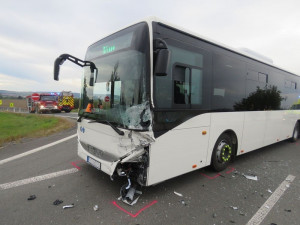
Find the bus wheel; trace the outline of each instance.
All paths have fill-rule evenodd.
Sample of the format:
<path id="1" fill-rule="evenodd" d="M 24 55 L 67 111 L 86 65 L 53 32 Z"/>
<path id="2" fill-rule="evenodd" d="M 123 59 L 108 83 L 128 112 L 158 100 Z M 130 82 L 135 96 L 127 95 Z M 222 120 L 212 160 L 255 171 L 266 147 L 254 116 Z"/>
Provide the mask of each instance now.
<path id="1" fill-rule="evenodd" d="M 233 148 L 233 146 L 231 138 L 228 134 L 222 134 L 218 139 L 214 147 L 214 149 L 212 155 L 211 165 L 214 170 L 217 171 L 221 171 L 227 168 L 227 167 L 229 163 L 232 158 Z"/>
<path id="2" fill-rule="evenodd" d="M 293 134 L 291 140 L 291 142 L 296 142 L 299 136 L 299 123 L 297 122 L 294 128 Z"/>

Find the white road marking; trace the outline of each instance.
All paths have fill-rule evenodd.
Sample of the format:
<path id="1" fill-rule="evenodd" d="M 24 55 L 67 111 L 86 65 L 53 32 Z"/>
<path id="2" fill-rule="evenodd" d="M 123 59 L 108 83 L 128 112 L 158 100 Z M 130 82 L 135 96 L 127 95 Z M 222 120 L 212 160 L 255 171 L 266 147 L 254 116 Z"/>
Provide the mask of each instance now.
<path id="1" fill-rule="evenodd" d="M 62 139 L 51 143 L 34 149 L 20 154 L 14 156 L 0 161 L 0 165 L 2 165 L 13 160 L 29 155 L 45 149 L 53 146 L 68 140 L 73 138 L 77 136 L 77 134 L 73 134 L 75 135 L 72 135 L 68 137 Z"/>
<path id="2" fill-rule="evenodd" d="M 276 203 L 284 193 L 289 187 L 290 183 L 292 183 L 295 178 L 295 176 L 291 175 L 289 175 L 280 185 L 273 193 L 250 220 L 246 225 L 259 225 L 264 219 L 271 210 Z"/>
<path id="3" fill-rule="evenodd" d="M 41 181 L 57 177 L 70 174 L 75 173 L 79 171 L 77 168 L 71 168 L 73 169 L 69 169 L 61 171 L 48 174 L 43 175 L 30 178 L 25 179 L 12 182 L 8 183 L 1 184 L 0 187 L 0 191 L 1 189 L 3 190 L 12 188 L 24 185 Z"/>

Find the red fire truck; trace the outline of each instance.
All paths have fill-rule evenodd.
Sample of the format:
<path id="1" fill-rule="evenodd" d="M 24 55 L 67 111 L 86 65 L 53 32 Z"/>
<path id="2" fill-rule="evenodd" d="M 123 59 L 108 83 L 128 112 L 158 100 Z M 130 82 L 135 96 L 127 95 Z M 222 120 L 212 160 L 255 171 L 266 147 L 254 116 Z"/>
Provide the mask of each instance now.
<path id="1" fill-rule="evenodd" d="M 26 97 L 27 100 L 28 112 L 33 113 L 53 112 L 60 112 L 60 110 L 57 103 L 58 99 L 58 97 L 56 94 L 44 93 L 34 93 L 31 95 Z"/>

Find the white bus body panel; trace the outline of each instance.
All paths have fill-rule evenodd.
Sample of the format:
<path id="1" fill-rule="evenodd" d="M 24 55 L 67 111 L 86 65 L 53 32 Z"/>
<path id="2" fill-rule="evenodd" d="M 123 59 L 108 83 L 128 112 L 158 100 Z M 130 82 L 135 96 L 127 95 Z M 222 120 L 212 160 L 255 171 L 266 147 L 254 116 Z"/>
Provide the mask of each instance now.
<path id="1" fill-rule="evenodd" d="M 191 119 L 155 139 L 157 140 L 151 145 L 150 152 L 150 158 L 148 176 L 147 185 L 151 185 L 191 171 L 203 167 L 207 164 L 206 159 L 208 143 L 209 139 L 210 114 L 202 114 Z M 207 135 L 202 135 L 202 131 L 206 131 Z M 196 168 L 192 168 L 193 164 L 198 166 Z"/>
<path id="2" fill-rule="evenodd" d="M 255 150 L 262 147 L 290 138 L 292 135 L 295 124 L 300 117 L 297 111 L 287 110 L 285 111 L 269 111 L 247 112 L 238 112 L 212 113 L 202 114 L 187 121 L 157 138 L 155 142 L 151 144 L 150 153 L 150 161 L 148 175 L 147 186 L 152 185 L 197 169 L 210 165 L 212 153 L 217 140 L 224 131 L 232 131 L 236 134 L 237 140 L 237 155 Z M 202 131 L 207 131 L 207 135 L 202 135 Z M 198 165 L 194 169 L 193 165 Z"/>

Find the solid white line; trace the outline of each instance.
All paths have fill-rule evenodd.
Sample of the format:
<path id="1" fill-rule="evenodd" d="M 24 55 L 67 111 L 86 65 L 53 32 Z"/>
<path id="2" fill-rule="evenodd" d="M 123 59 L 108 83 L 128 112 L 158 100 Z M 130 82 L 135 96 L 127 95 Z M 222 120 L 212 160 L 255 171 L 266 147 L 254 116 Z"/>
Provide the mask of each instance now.
<path id="1" fill-rule="evenodd" d="M 25 179 L 12 182 L 3 184 L 0 185 L 0 189 L 4 190 L 24 185 L 41 181 L 57 177 L 78 172 L 78 169 L 76 168 L 71 168 L 73 169 L 69 169 L 61 171 L 48 174 L 43 175 L 30 178 Z"/>
<path id="2" fill-rule="evenodd" d="M 276 203 L 288 188 L 290 184 L 291 183 L 292 183 L 295 178 L 295 176 L 291 175 L 289 175 L 280 185 L 275 191 L 261 207 L 257 212 L 250 220 L 246 225 L 259 225 L 264 219 L 271 210 Z"/>
<path id="3" fill-rule="evenodd" d="M 2 165 L 13 160 L 29 155 L 45 149 L 53 146 L 68 140 L 77 136 L 77 134 L 73 134 L 75 135 L 72 135 L 68 137 L 62 139 L 51 143 L 34 149 L 20 154 L 14 156 L 0 161 L 0 165 Z"/>

